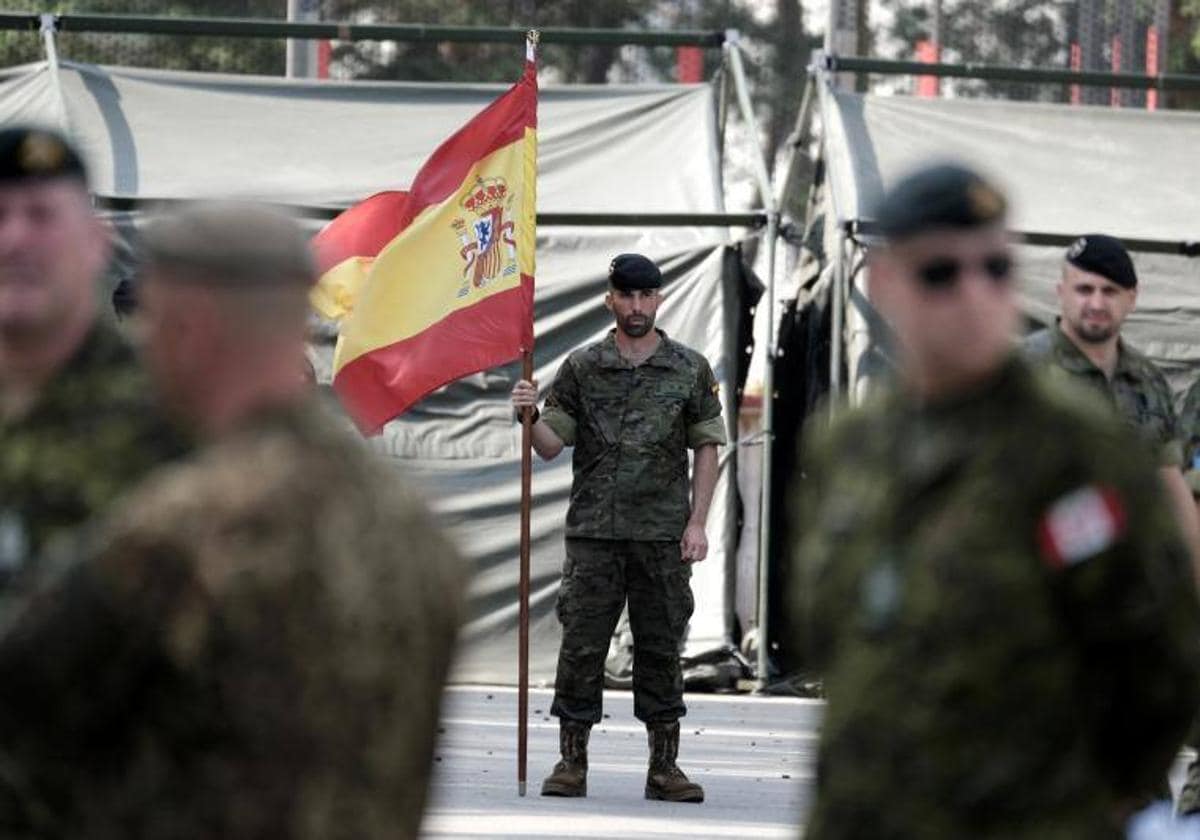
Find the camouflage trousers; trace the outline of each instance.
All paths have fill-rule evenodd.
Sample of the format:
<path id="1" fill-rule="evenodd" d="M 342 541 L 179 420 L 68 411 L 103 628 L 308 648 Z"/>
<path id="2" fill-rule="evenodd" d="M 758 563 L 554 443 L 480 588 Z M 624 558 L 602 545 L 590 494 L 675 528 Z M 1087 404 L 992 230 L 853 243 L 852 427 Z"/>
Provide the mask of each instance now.
<path id="1" fill-rule="evenodd" d="M 567 538 L 562 580 L 556 610 L 563 632 L 558 661 L 552 714 L 561 718 L 595 723 L 601 720 L 604 666 L 614 628 L 628 598 L 630 628 L 634 639 L 633 687 L 635 716 L 644 723 L 674 721 L 686 714 L 679 652 L 694 605 L 690 587 L 691 567 L 682 562 L 679 544 L 673 541 L 635 541 Z"/>

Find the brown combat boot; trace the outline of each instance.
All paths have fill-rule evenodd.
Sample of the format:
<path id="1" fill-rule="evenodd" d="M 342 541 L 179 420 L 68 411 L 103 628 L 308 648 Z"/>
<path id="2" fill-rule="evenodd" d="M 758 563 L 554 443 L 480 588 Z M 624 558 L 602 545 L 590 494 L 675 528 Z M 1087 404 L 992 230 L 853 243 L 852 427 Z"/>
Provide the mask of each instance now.
<path id="1" fill-rule="evenodd" d="M 587 746 L 591 727 L 590 723 L 569 720 L 560 718 L 560 741 L 561 759 L 555 766 L 551 774 L 544 779 L 541 795 L 546 796 L 577 797 L 585 797 L 587 790 L 586 778 L 588 769 Z"/>
<path id="2" fill-rule="evenodd" d="M 650 750 L 650 759 L 644 794 L 647 799 L 677 802 L 704 802 L 704 792 L 701 786 L 691 782 L 676 764 L 679 744 L 680 726 L 677 722 L 647 724 Z"/>

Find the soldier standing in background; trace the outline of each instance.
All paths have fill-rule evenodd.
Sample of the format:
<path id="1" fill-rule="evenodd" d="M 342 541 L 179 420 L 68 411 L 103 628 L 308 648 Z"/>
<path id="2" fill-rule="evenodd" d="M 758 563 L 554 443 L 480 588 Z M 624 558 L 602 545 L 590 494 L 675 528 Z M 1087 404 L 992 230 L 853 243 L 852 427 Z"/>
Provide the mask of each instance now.
<path id="1" fill-rule="evenodd" d="M 1187 561 L 1152 462 L 1115 417 L 1087 391 L 1032 369 L 1011 351 L 1018 310 L 1003 196 L 976 173 L 955 165 L 937 165 L 901 178 L 875 213 L 886 242 L 869 253 L 871 299 L 894 329 L 900 357 L 898 383 L 807 436 L 797 516 L 800 605 L 811 661 L 824 671 L 827 703 L 818 754 L 816 799 L 806 835 L 814 840 L 872 837 L 973 838 L 1120 838 L 1125 819 L 1168 769 L 1200 690 L 1196 645 L 1200 615 Z"/>
<path id="2" fill-rule="evenodd" d="M 657 266 L 643 255 L 621 254 L 612 261 L 605 304 L 614 315 L 615 327 L 604 340 L 570 354 L 561 368 L 533 430 L 533 447 L 544 460 L 555 458 L 565 446 L 573 446 L 574 477 L 566 526 L 566 556 L 556 612 L 563 628 L 552 711 L 560 720 L 561 759 L 543 783 L 542 795 L 586 796 L 587 742 L 592 725 L 601 719 L 604 661 L 616 623 L 627 599 L 634 644 L 633 686 L 635 716 L 647 725 L 650 752 L 645 797 L 682 802 L 703 802 L 704 792 L 678 768 L 679 720 L 686 712 L 679 655 L 693 606 L 690 564 L 707 556 L 705 522 L 717 479 L 717 447 L 726 441 L 716 380 L 704 356 L 670 339 L 654 326 L 663 276 Z M 518 409 L 537 406 L 537 384 L 522 380 L 513 387 L 512 402 Z M 689 501 L 687 451 L 695 453 Z"/>
<path id="3" fill-rule="evenodd" d="M 315 278 L 305 238 L 290 219 L 248 206 L 202 205 L 153 223 L 146 232 L 146 273 L 140 288 L 145 362 L 167 406 L 204 443 L 194 456 L 151 474 L 97 527 L 87 555 L 37 592 L 0 632 L 0 835 L 114 838 L 415 838 L 426 797 L 439 705 L 461 613 L 464 568 L 417 495 L 384 463 L 322 412 L 298 370 L 303 360 L 308 291 Z"/>
<path id="4" fill-rule="evenodd" d="M 92 212 L 84 166 L 77 152 L 56 133 L 35 128 L 13 127 L 0 130 L 0 594 L 10 598 L 31 578 L 33 560 L 52 542 L 100 510 L 148 469 L 183 450 L 152 405 L 148 385 L 131 351 L 114 327 L 98 316 L 98 282 L 111 252 L 107 232 Z"/>
<path id="5" fill-rule="evenodd" d="M 1028 336 L 1023 345 L 1028 358 L 1101 393 L 1139 436 L 1159 463 L 1159 474 L 1166 487 L 1181 530 L 1192 551 L 1195 574 L 1200 581 L 1200 520 L 1181 469 L 1183 462 L 1181 438 L 1170 387 L 1157 367 L 1144 355 L 1123 341 L 1119 332 L 1136 305 L 1138 278 L 1130 255 L 1118 239 L 1102 234 L 1089 234 L 1078 239 L 1067 249 L 1057 290 L 1061 312 L 1054 325 Z"/>

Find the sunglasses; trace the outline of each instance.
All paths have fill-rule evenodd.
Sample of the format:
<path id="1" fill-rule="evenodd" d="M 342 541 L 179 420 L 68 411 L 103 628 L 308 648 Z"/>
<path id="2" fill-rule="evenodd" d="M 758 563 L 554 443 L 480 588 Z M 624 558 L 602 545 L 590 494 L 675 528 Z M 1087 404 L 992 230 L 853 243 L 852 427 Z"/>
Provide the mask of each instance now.
<path id="1" fill-rule="evenodd" d="M 947 291 L 955 287 L 963 274 L 971 265 L 955 258 L 941 257 L 929 260 L 916 268 L 916 275 L 925 289 L 932 291 Z M 977 267 L 987 278 L 997 285 L 1006 284 L 1011 277 L 1013 265 L 1012 257 L 1004 253 L 996 253 L 985 256 L 978 262 Z"/>

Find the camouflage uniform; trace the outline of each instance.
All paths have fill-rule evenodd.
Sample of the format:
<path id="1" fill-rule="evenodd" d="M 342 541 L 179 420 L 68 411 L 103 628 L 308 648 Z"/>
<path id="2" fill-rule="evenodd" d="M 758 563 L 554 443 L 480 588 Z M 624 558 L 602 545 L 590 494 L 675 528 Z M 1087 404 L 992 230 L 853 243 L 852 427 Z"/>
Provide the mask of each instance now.
<path id="1" fill-rule="evenodd" d="M 11 588 L 31 572 L 31 560 L 42 553 L 50 543 L 89 518 L 158 463 L 183 453 L 182 443 L 153 408 L 148 385 L 131 350 L 113 327 L 99 321 L 66 366 L 45 386 L 31 410 L 19 419 L 0 419 L 0 594 Z"/>
<path id="2" fill-rule="evenodd" d="M 212 447 L 155 474 L 127 498 L 96 538 L 92 554 L 38 594 L 0 641 L 0 836 L 118 838 L 415 838 L 427 790 L 441 692 L 459 619 L 463 582 L 460 562 L 415 494 L 402 487 L 394 472 L 310 405 L 264 412 Z"/>
<path id="3" fill-rule="evenodd" d="M 1200 501 L 1200 379 L 1187 390 L 1180 414 L 1180 429 L 1184 452 L 1184 477 L 1196 499 Z M 1187 815 L 1200 813 L 1200 758 L 1191 762 L 1187 769 L 1186 777 L 1177 801 L 1178 812 Z M 1186 743 L 1194 749 L 1200 744 L 1200 718 L 1194 720 Z"/>
<path id="4" fill-rule="evenodd" d="M 1200 498 L 1200 379 L 1189 388 L 1185 397 L 1180 415 L 1180 436 L 1183 443 L 1184 453 L 1183 464 L 1185 477 L 1194 495 Z"/>
<path id="5" fill-rule="evenodd" d="M 1168 768 L 1200 688 L 1197 640 L 1200 622 L 1188 561 L 1151 462 L 1107 413 L 1095 411 L 1094 397 L 1013 359 L 986 385 L 952 400 L 921 406 L 899 392 L 887 393 L 809 437 L 798 517 L 799 598 L 810 653 L 826 675 L 827 705 L 819 750 L 816 799 L 808 829 L 809 838 L 1099 838 L 1124 836 L 1111 819 L 1119 804 L 1154 786 Z"/>
<path id="6" fill-rule="evenodd" d="M 613 331 L 604 340 L 572 353 L 563 364 L 547 398 L 542 419 L 573 451 L 574 478 L 566 524 L 566 558 L 556 612 L 563 628 L 552 713 L 564 719 L 593 722 L 601 720 L 603 668 L 609 642 L 627 595 L 633 636 L 635 715 L 646 723 L 674 721 L 685 713 L 678 653 L 693 609 L 689 565 L 682 563 L 679 543 L 690 512 L 687 448 L 726 443 L 717 383 L 705 357 L 661 335 L 660 345 L 644 363 L 633 367 L 618 351 Z"/>
<path id="7" fill-rule="evenodd" d="M 1161 466 L 1179 466 L 1184 462 L 1179 431 L 1170 388 L 1161 372 L 1146 356 L 1120 340 L 1118 346 L 1118 362 L 1111 382 L 1066 335 L 1057 324 L 1026 337 L 1023 348 L 1028 358 L 1080 382 L 1085 383 L 1107 396 L 1117 410 L 1136 430 L 1149 447 Z"/>

